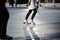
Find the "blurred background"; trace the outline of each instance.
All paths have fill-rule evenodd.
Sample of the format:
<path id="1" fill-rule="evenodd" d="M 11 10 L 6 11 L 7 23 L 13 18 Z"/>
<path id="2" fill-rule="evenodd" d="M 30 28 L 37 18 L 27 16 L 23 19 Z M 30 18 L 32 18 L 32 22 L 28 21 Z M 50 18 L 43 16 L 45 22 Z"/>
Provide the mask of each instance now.
<path id="1" fill-rule="evenodd" d="M 24 5 L 28 6 L 28 0 L 6 0 L 6 2 L 7 4 L 12 6 L 12 7 L 16 6 L 17 8 L 17 5 L 26 4 Z M 56 3 L 60 3 L 60 0 L 40 0 L 40 4 L 45 3 L 47 5 L 48 2 L 50 4 L 53 3 L 54 7 Z"/>
<path id="2" fill-rule="evenodd" d="M 38 40 L 38 37 L 40 38 L 41 40 L 60 40 L 60 0 L 40 0 L 40 3 L 42 5 L 42 7 L 39 7 L 39 9 L 37 10 L 38 11 L 36 16 L 34 20 L 38 24 L 34 26 L 32 25 L 32 27 L 34 27 L 34 30 L 33 30 L 34 32 L 32 32 L 32 34 L 34 36 L 34 38 L 37 38 L 37 40 Z M 8 22 L 8 25 L 7 25 L 8 27 L 7 27 L 7 34 L 11 36 L 14 38 L 14 40 L 16 39 L 16 40 L 18 39 L 21 40 L 21 39 L 23 40 L 28 38 L 30 39 L 30 36 L 26 29 L 27 27 L 31 26 L 31 25 L 27 26 L 23 24 L 24 19 L 28 11 L 28 8 L 27 8 L 28 6 L 27 3 L 28 3 L 28 0 L 8 0 L 6 1 L 6 6 L 8 10 L 9 11 L 10 17 Z M 12 8 L 12 7 L 14 7 Z M 36 33 L 34 34 L 34 33 Z M 39 36 L 37 37 L 37 36 Z M 17 7 L 17 8 L 16 8 Z M 31 16 L 30 16 L 31 17 Z M 32 30 L 31 30 L 32 31 Z M 37 35 L 37 36 L 36 36 Z"/>

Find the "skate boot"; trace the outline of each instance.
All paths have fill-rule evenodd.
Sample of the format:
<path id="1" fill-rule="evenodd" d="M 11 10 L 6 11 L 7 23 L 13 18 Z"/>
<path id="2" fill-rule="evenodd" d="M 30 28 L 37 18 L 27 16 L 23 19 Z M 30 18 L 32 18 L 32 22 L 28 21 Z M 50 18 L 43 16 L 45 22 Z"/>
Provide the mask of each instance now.
<path id="1" fill-rule="evenodd" d="M 23 24 L 29 24 L 27 20 L 24 20 Z"/>
<path id="2" fill-rule="evenodd" d="M 31 24 L 36 25 L 36 24 L 32 19 L 30 23 Z"/>

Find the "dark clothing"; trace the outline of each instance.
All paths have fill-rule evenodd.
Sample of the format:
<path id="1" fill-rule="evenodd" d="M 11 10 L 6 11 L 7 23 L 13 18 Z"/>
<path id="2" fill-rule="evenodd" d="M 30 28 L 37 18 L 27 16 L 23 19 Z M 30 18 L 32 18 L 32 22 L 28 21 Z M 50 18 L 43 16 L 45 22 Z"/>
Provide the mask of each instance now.
<path id="1" fill-rule="evenodd" d="M 28 0 L 16 0 L 16 5 L 15 5 L 17 8 L 17 4 L 27 4 L 28 2 Z"/>
<path id="2" fill-rule="evenodd" d="M 31 18 L 33 20 L 37 12 L 37 11 L 36 7 L 35 9 L 28 10 L 30 11 L 28 12 L 25 19 L 27 20 L 32 11 L 34 11 Z"/>
<path id="3" fill-rule="evenodd" d="M 6 36 L 6 31 L 7 23 L 9 18 L 9 14 L 6 7 L 5 8 L 5 4 L 6 0 L 0 0 L 0 38 L 4 36 L 5 34 Z"/>
<path id="4" fill-rule="evenodd" d="M 9 4 L 13 7 L 14 3 L 14 0 L 9 0 Z"/>
<path id="5" fill-rule="evenodd" d="M 6 6 L 5 5 L 6 0 L 0 0 L 0 9 L 2 6 Z"/>
<path id="6" fill-rule="evenodd" d="M 14 0 L 9 0 L 10 5 L 11 4 L 14 4 Z"/>

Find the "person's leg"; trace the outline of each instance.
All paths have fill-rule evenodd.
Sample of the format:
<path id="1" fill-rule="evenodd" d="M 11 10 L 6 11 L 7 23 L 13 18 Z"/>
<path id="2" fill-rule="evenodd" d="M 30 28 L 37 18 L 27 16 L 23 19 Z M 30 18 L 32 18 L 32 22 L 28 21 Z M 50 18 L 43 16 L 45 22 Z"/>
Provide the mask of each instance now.
<path id="1" fill-rule="evenodd" d="M 2 17 L 0 23 L 0 38 L 3 39 L 4 39 L 5 34 L 6 36 L 7 28 L 7 24 L 8 20 L 6 19 L 5 21 L 5 17 Z"/>
<path id="2" fill-rule="evenodd" d="M 1 39 L 12 39 L 12 37 L 8 36 L 6 32 L 7 32 L 7 28 L 8 18 L 9 20 L 8 16 L 7 16 L 3 17 L 3 18 L 1 22 L 1 26 L 0 24 L 1 30 L 0 29 L 1 35 Z"/>
<path id="3" fill-rule="evenodd" d="M 7 32 L 7 23 L 9 18 L 9 14 L 6 8 L 5 7 L 2 9 L 3 10 L 2 15 L 0 16 L 0 37 L 1 39 L 12 39 L 12 37 L 9 36 L 6 33 Z M 4 9 L 4 10 L 3 9 Z"/>
<path id="4" fill-rule="evenodd" d="M 17 8 L 17 3 L 15 5 Z"/>
<path id="5" fill-rule="evenodd" d="M 27 20 L 32 11 L 33 10 L 29 10 L 29 12 L 27 14 L 25 19 Z"/>
<path id="6" fill-rule="evenodd" d="M 4 35 L 6 35 L 6 28 L 7 30 L 6 26 L 7 28 L 7 23 L 9 18 L 9 14 L 6 8 L 4 7 L 2 7 L 2 9 L 0 13 L 2 13 L 0 16 L 0 38 L 3 38 Z"/>
<path id="7" fill-rule="evenodd" d="M 23 24 L 28 24 L 28 21 L 27 20 L 32 11 L 33 10 L 29 10 L 29 11 L 26 16 L 24 21 Z"/>
<path id="8" fill-rule="evenodd" d="M 13 8 L 14 6 L 14 1 L 12 0 L 11 5 Z"/>
<path id="9" fill-rule="evenodd" d="M 12 8 L 14 6 L 12 2 L 11 6 L 12 4 Z"/>
<path id="10" fill-rule="evenodd" d="M 33 20 L 37 12 L 37 9 L 33 9 L 34 13 L 32 15 L 31 19 L 31 23 L 30 24 L 36 25 L 36 24 Z"/>
<path id="11" fill-rule="evenodd" d="M 16 0 L 15 6 L 17 7 L 18 1 Z"/>
<path id="12" fill-rule="evenodd" d="M 6 26 L 7 28 L 7 23 L 2 23 L 4 22 L 0 23 L 0 33 L 1 31 L 0 35 L 1 33 L 1 38 L 4 38 L 4 35 L 6 35 L 6 28 L 7 30 Z"/>
<path id="13" fill-rule="evenodd" d="M 34 13 L 32 15 L 31 20 L 33 20 L 37 12 L 37 9 L 33 9 Z"/>
<path id="14" fill-rule="evenodd" d="M 4 19 L 2 23 L 3 25 L 2 24 L 3 30 L 4 35 L 6 35 L 7 29 L 7 24 L 9 19 L 7 15 L 7 18 Z"/>
<path id="15" fill-rule="evenodd" d="M 3 34 L 2 34 L 2 24 L 1 24 L 1 20 L 0 20 L 0 39 L 2 38 Z M 1 19 L 1 18 L 0 18 Z"/>
<path id="16" fill-rule="evenodd" d="M 5 13 L 3 17 L 2 18 L 2 22 L 3 26 L 1 27 L 3 27 L 3 31 L 4 35 L 6 35 L 7 29 L 7 25 L 9 18 L 9 13 L 7 9 L 6 10 L 6 6 L 3 11 L 3 13 Z"/>

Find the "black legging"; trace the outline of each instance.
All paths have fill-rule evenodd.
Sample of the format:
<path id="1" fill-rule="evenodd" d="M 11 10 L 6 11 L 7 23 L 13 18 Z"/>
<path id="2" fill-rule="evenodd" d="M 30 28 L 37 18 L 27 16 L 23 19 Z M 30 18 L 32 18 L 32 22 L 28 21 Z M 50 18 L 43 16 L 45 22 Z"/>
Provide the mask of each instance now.
<path id="1" fill-rule="evenodd" d="M 32 11 L 34 11 L 31 18 L 33 20 L 37 12 L 37 11 L 36 7 L 35 9 L 29 10 L 29 12 L 27 14 L 25 19 L 27 20 Z"/>
<path id="2" fill-rule="evenodd" d="M 7 23 L 9 18 L 9 14 L 7 9 L 5 8 L 7 7 L 2 7 L 0 10 L 0 38 L 2 38 L 5 34 L 6 36 L 7 28 Z"/>

